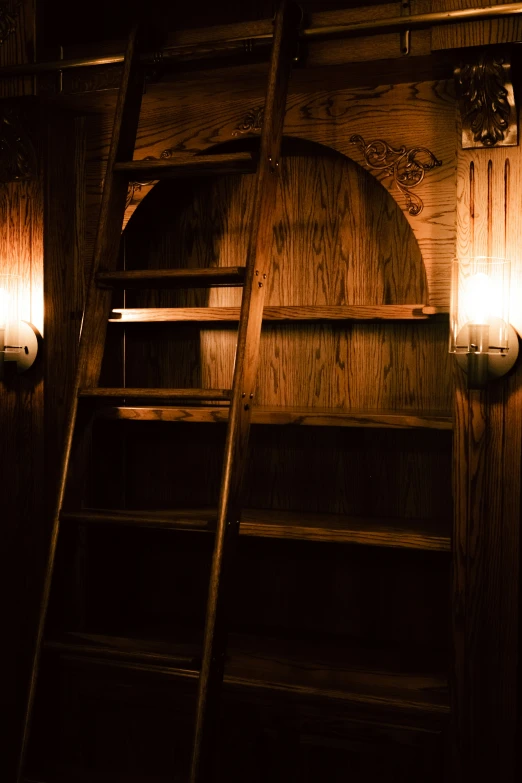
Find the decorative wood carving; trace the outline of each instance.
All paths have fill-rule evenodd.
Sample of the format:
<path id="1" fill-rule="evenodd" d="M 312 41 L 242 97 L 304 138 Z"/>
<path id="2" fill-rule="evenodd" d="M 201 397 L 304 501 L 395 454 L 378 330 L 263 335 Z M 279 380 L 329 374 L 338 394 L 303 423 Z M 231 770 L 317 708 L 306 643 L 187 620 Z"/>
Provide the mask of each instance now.
<path id="1" fill-rule="evenodd" d="M 121 82 L 122 68 L 121 64 L 108 66 L 81 68 L 63 72 L 62 81 L 62 92 L 73 94 L 78 94 L 90 92 L 112 90 L 118 89 Z"/>
<path id="2" fill-rule="evenodd" d="M 0 109 L 0 182 L 29 180 L 35 177 L 37 173 L 37 155 L 32 141 L 24 126 L 17 107 L 4 105 Z"/>
<path id="3" fill-rule="evenodd" d="M 18 14 L 18 9 L 21 3 L 17 3 L 14 10 L 11 7 L 11 2 L 4 2 L 0 4 L 0 45 L 4 43 L 7 39 L 16 29 L 16 18 Z"/>
<path id="4" fill-rule="evenodd" d="M 518 130 L 510 64 L 506 57 L 482 52 L 476 61 L 462 64 L 454 70 L 459 98 L 459 105 L 462 121 L 462 148 L 476 148 L 498 146 L 515 146 L 518 142 Z"/>
<path id="5" fill-rule="evenodd" d="M 427 171 L 442 164 L 431 151 L 424 147 L 414 147 L 407 150 L 405 146 L 395 149 L 386 142 L 379 139 L 366 143 L 363 137 L 357 134 L 351 136 L 350 141 L 358 146 L 364 156 L 367 166 L 371 169 L 384 172 L 386 175 L 393 176 L 397 188 L 406 196 L 407 210 L 410 215 L 417 216 L 423 209 L 423 203 L 417 194 L 412 193 L 411 189 L 418 186 L 423 180 Z"/>
<path id="6" fill-rule="evenodd" d="M 238 125 L 232 132 L 231 136 L 237 136 L 248 133 L 256 133 L 261 132 L 264 114 L 264 105 L 250 110 L 244 117 L 242 121 Z"/>
<path id="7" fill-rule="evenodd" d="M 134 199 L 135 193 L 141 191 L 142 187 L 148 186 L 152 185 L 154 181 L 153 180 L 149 181 L 145 181 L 139 182 L 137 181 L 129 182 L 127 191 L 126 206 L 125 208 L 127 209 Z M 161 152 L 160 158 L 167 158 L 171 157 L 172 153 L 172 149 L 168 149 Z M 143 160 L 157 160 L 156 156 L 148 156 Z"/>

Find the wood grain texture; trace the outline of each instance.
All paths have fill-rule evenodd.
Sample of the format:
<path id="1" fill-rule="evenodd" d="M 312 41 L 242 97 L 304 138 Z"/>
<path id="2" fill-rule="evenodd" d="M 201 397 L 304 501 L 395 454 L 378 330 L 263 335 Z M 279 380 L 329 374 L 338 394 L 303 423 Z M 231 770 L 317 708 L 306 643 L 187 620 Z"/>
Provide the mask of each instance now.
<path id="1" fill-rule="evenodd" d="M 16 779 L 20 781 L 25 767 L 40 660 L 40 656 L 49 602 L 59 530 L 59 512 L 63 503 L 77 412 L 77 392 L 81 385 L 93 385 L 97 382 L 103 356 L 103 345 L 106 328 L 106 315 L 100 319 L 100 314 L 109 309 L 108 293 L 95 290 L 93 281 L 88 291 L 79 349 L 77 370 L 69 404 L 57 490 L 43 582 L 28 691 L 25 703 L 25 713 L 21 745 Z M 124 181 L 115 181 L 112 169 L 115 161 L 129 158 L 134 145 L 141 101 L 142 85 L 139 80 L 139 64 L 136 52 L 136 30 L 129 39 L 124 66 L 120 96 L 118 102 L 103 194 L 98 237 L 95 249 L 95 272 L 101 260 L 116 263 L 119 243 L 119 225 L 124 212 L 126 188 Z"/>
<path id="2" fill-rule="evenodd" d="M 477 774 L 500 774 L 508 781 L 516 780 L 515 725 L 516 702 L 514 684 L 517 678 L 514 660 L 518 654 L 518 600 L 519 566 L 512 554 L 512 547 L 518 548 L 520 501 L 519 424 L 514 401 L 518 396 L 520 373 L 519 368 L 478 397 L 476 392 L 466 392 L 464 379 L 459 375 L 456 402 L 455 435 L 455 517 L 454 626 L 456 675 L 455 710 L 462 763 Z M 458 234 L 457 250 L 459 255 L 496 255 L 513 259 L 512 322 L 519 327 L 520 311 L 515 303 L 519 298 L 521 272 L 518 256 L 519 217 L 512 204 L 520 187 L 518 172 L 519 148 L 509 151 L 489 150 L 459 151 Z M 493 740 L 499 753 L 485 753 L 484 742 Z M 495 693 L 493 709 L 487 705 Z M 507 483 L 504 475 L 507 464 L 509 475 Z"/>
<path id="3" fill-rule="evenodd" d="M 323 306 L 319 305 L 305 306 L 271 306 L 263 308 L 263 321 L 326 321 L 331 320 L 368 321 L 393 320 L 429 320 L 430 314 L 424 314 L 422 304 L 410 306 L 400 305 L 381 305 Z M 129 322 L 194 321 L 200 322 L 223 321 L 239 321 L 240 309 L 229 307 L 179 308 L 139 308 L 113 309 L 109 321 L 119 323 Z"/>
<path id="4" fill-rule="evenodd" d="M 369 176 L 341 157 L 314 158 L 299 156 L 285 157 L 282 182 L 276 204 L 272 273 L 266 278 L 266 308 L 311 305 L 315 307 L 364 307 L 384 304 L 394 313 L 392 303 L 422 302 L 426 290 L 419 253 L 401 213 Z M 385 409 L 450 410 L 450 359 L 446 351 L 446 329 L 442 323 L 410 324 L 355 325 L 306 324 L 267 324 L 262 333 L 258 405 Z M 248 178 L 226 178 L 218 182 L 201 184 L 198 190 L 175 192 L 165 183 L 154 192 L 128 229 L 127 269 L 150 267 L 202 268 L 241 265 L 246 251 L 246 231 L 252 196 Z M 127 384 L 135 386 L 189 386 L 230 387 L 235 345 L 234 329 L 200 329 L 194 325 L 128 324 L 125 331 L 127 348 Z M 207 291 L 127 292 L 127 306 L 237 306 L 238 291 L 223 289 Z M 149 215 L 155 229 L 147 226 Z"/>
<path id="5" fill-rule="evenodd" d="M 259 424 L 333 427 L 389 428 L 408 429 L 412 428 L 453 430 L 452 418 L 442 412 L 438 414 L 434 412 L 422 414 L 413 412 L 401 413 L 397 411 L 354 411 L 331 408 L 271 408 L 267 406 L 252 406 L 252 424 Z M 191 408 L 169 407 L 125 407 L 105 407 L 96 414 L 101 418 L 136 421 L 157 421 L 199 423 L 217 423 L 226 421 L 229 413 L 228 408 L 208 407 L 200 406 Z"/>
<path id="6" fill-rule="evenodd" d="M 31 62 L 34 56 L 36 43 L 35 38 L 35 25 L 36 5 L 35 0 L 23 0 L 15 6 L 6 5 L 6 10 L 15 18 L 14 31 L 5 38 L 0 49 L 0 67 Z M 35 94 L 34 79 L 30 76 L 0 79 L 0 97 L 12 97 Z"/>
<path id="7" fill-rule="evenodd" d="M 425 205 L 419 217 L 406 216 L 419 243 L 427 271 L 431 304 L 447 308 L 449 303 L 449 262 L 454 253 L 455 231 L 455 138 L 454 130 L 455 102 L 452 82 L 420 83 L 369 88 L 348 88 L 341 82 L 336 90 L 327 90 L 318 80 L 313 93 L 307 80 L 296 71 L 292 80 L 285 121 L 285 136 L 309 139 L 336 150 L 361 164 L 361 155 L 350 141 L 352 134 L 360 134 L 367 140 L 383 138 L 395 147 L 428 147 L 444 165 L 430 172 L 417 191 Z M 151 155 L 158 157 L 164 149 L 196 152 L 232 140 L 247 111 L 263 105 L 262 82 L 239 81 L 231 96 L 229 74 L 222 72 L 218 79 L 197 82 L 186 76 L 176 84 L 178 99 L 175 112 L 162 85 L 153 85 L 145 96 L 135 157 L 141 159 Z M 88 255 L 94 236 L 103 168 L 111 116 L 110 108 L 107 114 L 92 117 L 93 134 L 89 151 L 88 176 Z M 404 198 L 397 191 L 392 177 L 384 177 L 373 172 L 404 209 Z M 132 213 L 148 189 L 144 187 L 135 193 L 127 215 Z"/>
<path id="8" fill-rule="evenodd" d="M 38 589 L 38 572 L 41 566 L 39 549 L 45 545 L 41 513 L 44 500 L 44 491 L 41 478 L 44 468 L 44 387 L 41 362 L 27 377 L 12 375 L 0 383 L 0 463 L 5 480 L 11 488 L 2 508 L 4 566 L 0 583 L 2 599 L 0 605 L 4 621 L 4 634 L 11 639 L 11 644 L 4 646 L 0 659 L 2 674 L 0 682 L 6 708 L 11 716 L 5 735 L 5 750 L 0 761 L 0 778 L 13 778 L 19 741 L 20 705 L 25 695 L 29 650 L 33 642 L 30 626 Z M 0 234 L 1 272 L 9 274 L 20 274 L 20 315 L 43 330 L 43 180 L 38 176 L 31 182 L 2 184 L 0 198 Z M 0 66 L 26 63 L 31 59 L 35 44 L 34 37 L 35 0 L 24 0 L 4 7 L 15 16 L 14 30 L 0 46 Z M 33 80 L 30 76 L 0 79 L 0 98 L 12 98 L 33 95 Z M 26 115 L 25 120 L 31 125 L 30 134 L 33 141 L 42 142 L 41 115 L 37 112 Z M 18 596 L 15 602 L 8 598 L 13 595 Z M 19 457 L 13 459 L 13 448 Z"/>
<path id="9" fill-rule="evenodd" d="M 455 49 L 473 46 L 483 46 L 493 44 L 502 44 L 519 41 L 522 34 L 522 21 L 519 14 L 513 16 L 479 22 L 473 22 L 435 27 L 431 30 L 431 47 L 433 51 L 445 49 Z M 508 4 L 510 0 L 501 0 L 493 4 L 486 0 L 436 0 L 433 10 L 454 10 L 487 7 L 493 5 L 501 5 Z"/>

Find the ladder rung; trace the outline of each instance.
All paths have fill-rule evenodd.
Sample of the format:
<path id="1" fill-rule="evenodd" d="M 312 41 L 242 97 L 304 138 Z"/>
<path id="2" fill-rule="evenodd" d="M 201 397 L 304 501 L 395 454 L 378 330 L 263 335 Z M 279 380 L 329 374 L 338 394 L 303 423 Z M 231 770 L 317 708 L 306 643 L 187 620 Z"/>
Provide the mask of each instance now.
<path id="1" fill-rule="evenodd" d="M 186 155 L 179 158 L 175 157 L 163 160 L 136 160 L 116 163 L 113 170 L 124 174 L 131 181 L 135 179 L 139 181 L 194 176 L 211 176 L 217 174 L 242 173 L 250 173 L 255 171 L 256 163 L 252 154 L 248 152 L 207 155 L 195 155 L 188 159 Z"/>
<path id="2" fill-rule="evenodd" d="M 194 676 L 198 674 L 200 663 L 199 645 L 189 644 L 148 643 L 144 640 L 136 640 L 125 638 L 75 632 L 66 634 L 60 639 L 52 639 L 45 642 L 45 649 L 71 656 L 83 656 L 93 659 L 111 660 L 138 666 L 146 670 L 155 670 L 159 667 L 166 667 L 170 669 L 179 670 L 186 676 Z"/>
<path id="3" fill-rule="evenodd" d="M 61 522 L 94 525 L 101 524 L 151 528 L 209 531 L 215 529 L 217 517 L 217 512 L 215 508 L 208 509 L 194 509 L 174 511 L 130 511 L 100 510 L 92 509 L 66 512 L 62 511 L 60 517 Z"/>
<path id="4" fill-rule="evenodd" d="M 95 387 L 80 389 L 78 396 L 82 398 L 104 398 L 161 399 L 182 399 L 205 400 L 230 400 L 232 395 L 231 390 L 225 389 L 175 389 L 167 388 L 163 389 L 159 388 L 110 388 Z"/>
<path id="5" fill-rule="evenodd" d="M 195 269 L 172 269 L 136 270 L 113 272 L 102 272 L 97 275 L 97 283 L 101 286 L 116 286 L 126 288 L 159 288 L 195 287 L 238 286 L 243 284 L 245 276 L 245 267 L 228 267 L 203 268 Z"/>

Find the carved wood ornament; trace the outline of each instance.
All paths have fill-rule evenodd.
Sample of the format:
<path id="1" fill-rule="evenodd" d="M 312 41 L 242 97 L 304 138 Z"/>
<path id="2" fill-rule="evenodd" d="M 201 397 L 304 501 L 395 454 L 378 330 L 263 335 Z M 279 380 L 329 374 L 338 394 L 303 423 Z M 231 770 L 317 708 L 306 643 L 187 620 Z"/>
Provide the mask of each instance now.
<path id="1" fill-rule="evenodd" d="M 8 2 L 0 3 L 0 45 L 4 43 L 7 39 L 16 29 L 16 19 L 20 3 L 17 3 L 14 10 L 11 9 L 11 4 Z"/>
<path id="2" fill-rule="evenodd" d="M 156 180 L 151 180 L 149 181 L 143 181 L 139 182 L 137 181 L 129 182 L 127 191 L 126 204 L 126 209 L 133 202 L 135 193 L 140 192 L 143 187 L 151 186 Z M 144 158 L 144 160 L 151 160 L 166 159 L 170 158 L 175 150 L 172 148 L 167 148 L 161 152 L 159 158 L 151 155 Z"/>
<path id="3" fill-rule="evenodd" d="M 412 188 L 417 187 L 423 180 L 427 170 L 443 165 L 431 151 L 423 147 L 413 147 L 408 150 L 405 146 L 395 149 L 385 141 L 379 139 L 366 143 L 363 137 L 357 134 L 350 137 L 350 141 L 358 146 L 363 154 L 368 167 L 376 171 L 382 171 L 387 175 L 392 176 L 397 187 L 406 197 L 407 210 L 410 215 L 415 216 L 419 215 L 424 206 L 422 201 L 417 194 L 411 192 Z"/>
<path id="4" fill-rule="evenodd" d="M 261 131 L 264 117 L 264 105 L 250 110 L 232 132 L 231 136 L 236 136 L 252 132 L 256 133 Z"/>
<path id="5" fill-rule="evenodd" d="M 462 64 L 454 70 L 459 98 L 459 105 L 462 121 L 462 148 L 477 148 L 499 146 L 515 146 L 518 142 L 518 130 L 510 64 L 504 56 L 482 53 L 475 62 Z"/>
<path id="6" fill-rule="evenodd" d="M 25 129 L 17 107 L 5 105 L 0 107 L 0 182 L 6 182 L 28 180 L 34 178 L 37 173 L 37 157 L 35 148 L 29 135 Z"/>

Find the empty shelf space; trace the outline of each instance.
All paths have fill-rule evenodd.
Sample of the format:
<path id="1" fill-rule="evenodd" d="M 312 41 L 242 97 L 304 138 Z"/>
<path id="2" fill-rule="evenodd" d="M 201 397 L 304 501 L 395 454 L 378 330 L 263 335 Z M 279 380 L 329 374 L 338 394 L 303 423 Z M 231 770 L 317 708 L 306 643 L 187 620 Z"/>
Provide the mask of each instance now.
<path id="1" fill-rule="evenodd" d="M 336 640 L 334 644 L 300 639 L 277 639 L 232 633 L 229 637 L 224 679 L 225 687 L 292 695 L 300 697 L 336 699 L 351 707 L 429 717 L 439 720 L 449 714 L 447 680 L 433 661 L 423 662 L 424 655 L 370 648 L 362 648 L 344 640 Z M 197 674 L 194 643 L 183 645 L 166 642 L 74 633 L 69 633 L 55 641 L 48 641 L 44 647 L 64 656 L 170 676 L 195 678 Z"/>
<path id="2" fill-rule="evenodd" d="M 430 322 L 442 316 L 425 314 L 423 304 L 411 304 L 409 305 L 357 305 L 335 306 L 321 305 L 299 306 L 266 306 L 263 311 L 263 321 L 356 321 L 411 320 Z M 234 322 L 239 320 L 240 307 L 180 307 L 172 308 L 165 307 L 161 308 L 139 308 L 113 309 L 110 321 L 122 323 L 129 322 L 187 321 L 206 322 L 217 321 Z"/>
<path id="3" fill-rule="evenodd" d="M 245 267 L 223 267 L 188 269 L 171 269 L 137 270 L 110 272 L 102 272 L 97 275 L 97 282 L 99 286 L 116 286 L 126 288 L 168 288 L 234 286 L 242 285 L 245 277 Z"/>
<path id="4" fill-rule="evenodd" d="M 438 551 L 450 551 L 451 541 L 446 525 L 440 520 L 381 518 L 364 518 L 326 513 L 295 512 L 272 510 L 245 509 L 241 516 L 240 535 L 245 536 L 355 544 L 370 546 Z M 93 509 L 71 512 L 62 512 L 61 518 L 64 522 L 132 526 L 151 528 L 210 531 L 215 529 L 217 514 L 215 509 L 203 508 L 186 510 L 124 511 Z"/>
<path id="5" fill-rule="evenodd" d="M 136 160 L 116 163 L 113 171 L 123 173 L 131 182 L 135 177 L 138 182 L 168 178 L 196 176 L 211 176 L 217 174 L 244 173 L 251 173 L 255 171 L 256 165 L 253 155 L 249 152 L 225 153 L 224 154 L 187 156 L 186 154 L 158 160 Z"/>
<path id="6" fill-rule="evenodd" d="M 87 398 L 110 399 L 116 398 L 151 399 L 184 399 L 205 400 L 209 401 L 214 400 L 230 400 L 231 396 L 231 391 L 226 389 L 190 389 L 146 388 L 128 388 L 95 387 L 80 389 L 78 396 L 81 398 Z"/>
<path id="7" fill-rule="evenodd" d="M 254 406 L 252 410 L 252 424 L 333 427 L 349 427 L 403 429 L 424 429 L 453 430 L 452 416 L 446 411 L 425 412 L 409 411 L 364 411 L 327 408 L 318 408 Z M 99 411 L 99 415 L 105 418 L 138 421 L 158 421 L 200 423 L 216 423 L 228 421 L 229 409 L 205 406 L 189 408 L 177 407 L 148 407 L 112 406 Z"/>

